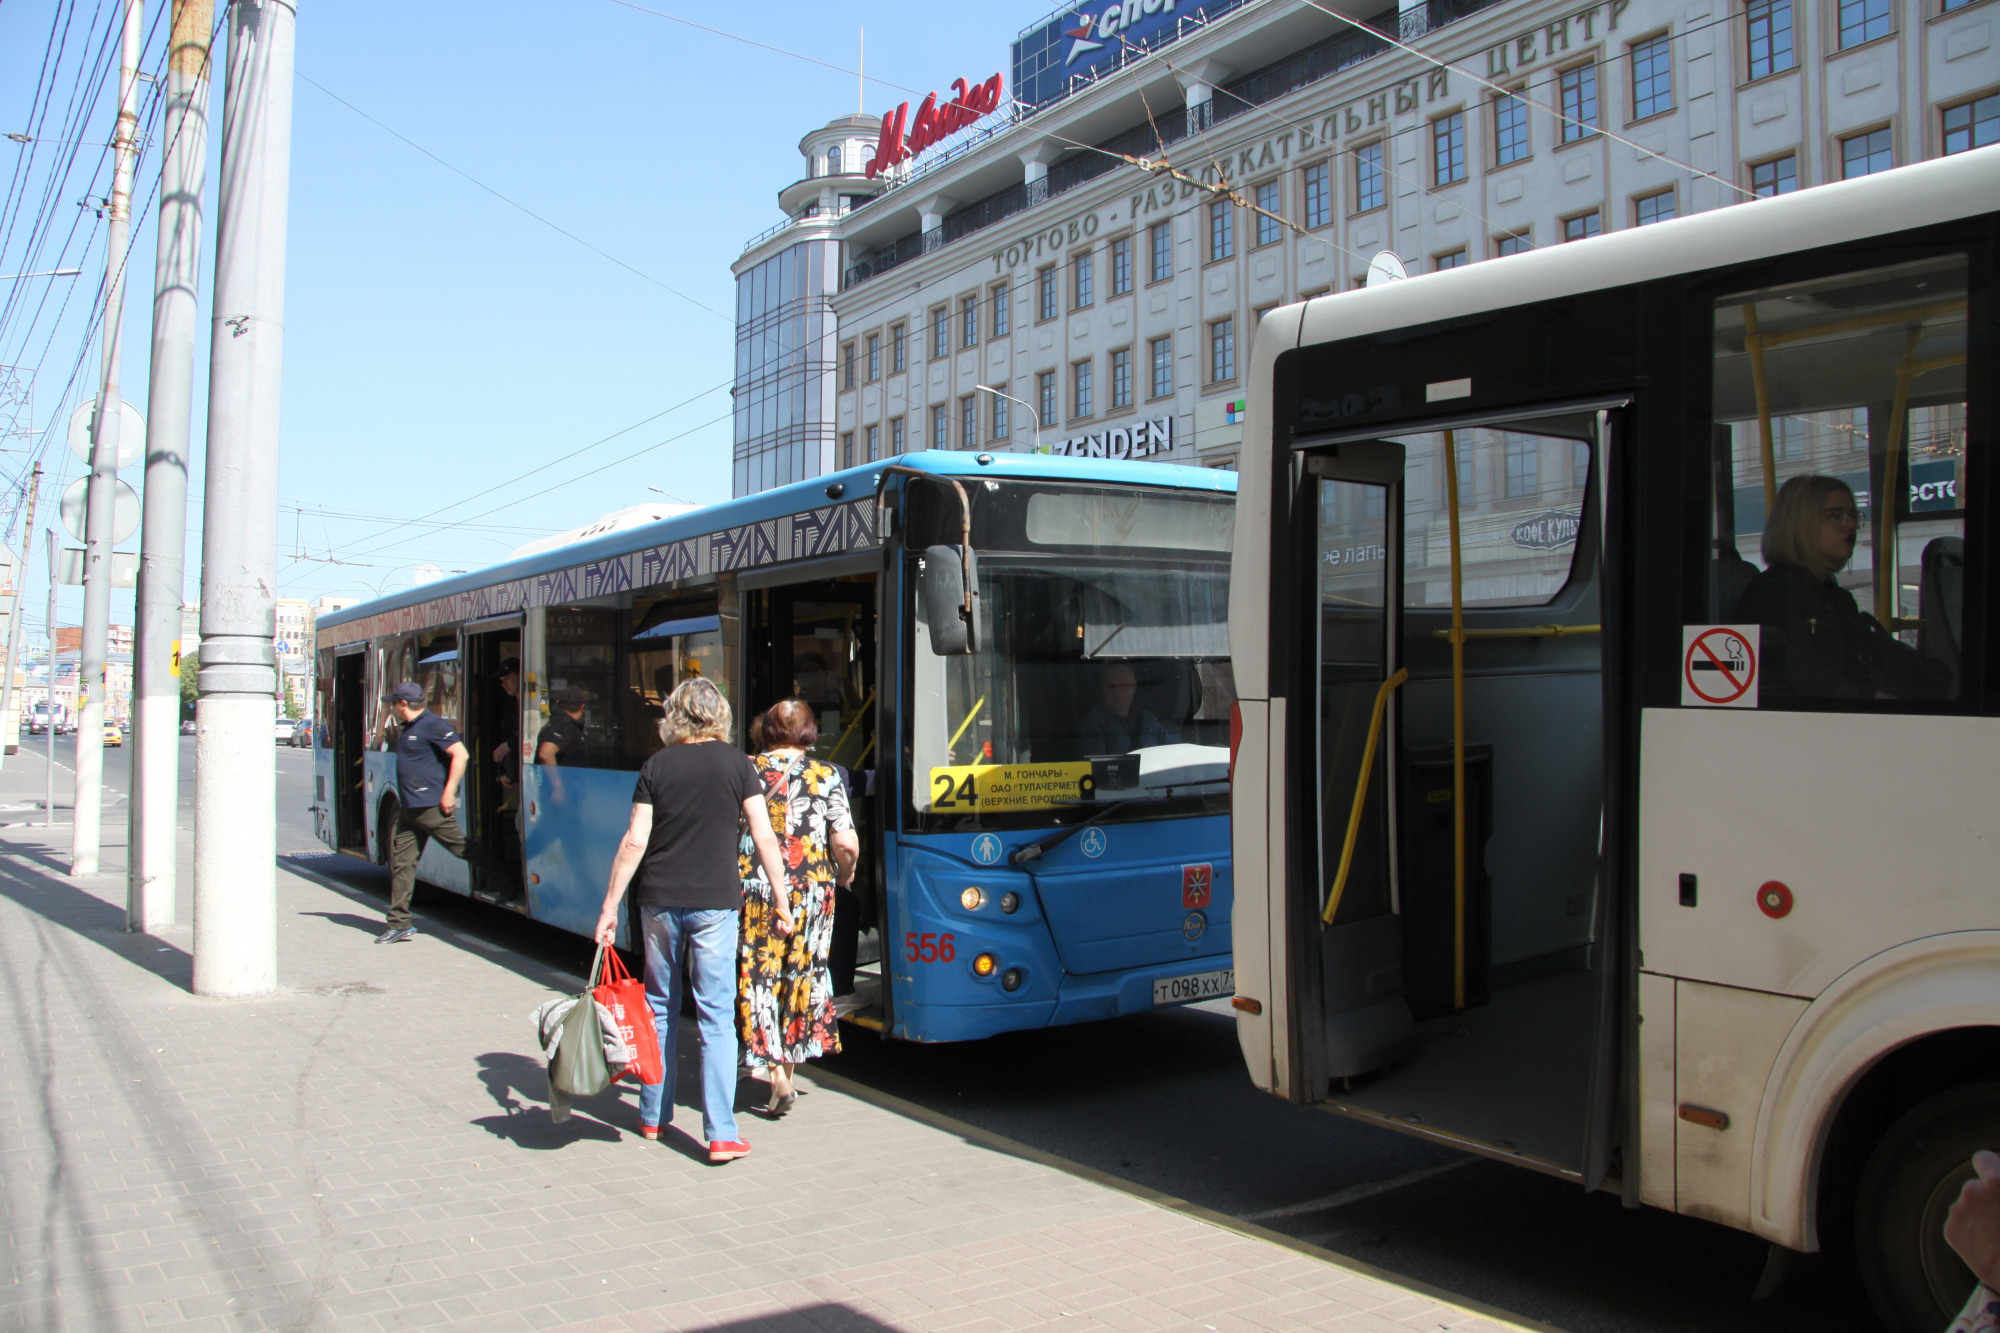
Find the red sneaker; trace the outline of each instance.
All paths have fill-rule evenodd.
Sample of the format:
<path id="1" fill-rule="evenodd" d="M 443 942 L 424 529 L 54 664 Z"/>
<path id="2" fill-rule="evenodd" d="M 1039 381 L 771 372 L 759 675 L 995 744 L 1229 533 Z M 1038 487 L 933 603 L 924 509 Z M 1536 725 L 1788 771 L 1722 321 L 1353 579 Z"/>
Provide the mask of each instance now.
<path id="1" fill-rule="evenodd" d="M 739 1141 L 713 1141 L 708 1146 L 709 1162 L 719 1164 L 735 1160 L 747 1156 L 751 1151 L 751 1146 L 746 1142 Z"/>
<path id="2" fill-rule="evenodd" d="M 643 1140 L 656 1141 L 660 1138 L 660 1127 L 655 1125 L 647 1125 L 642 1123 L 639 1127 L 639 1132 Z"/>

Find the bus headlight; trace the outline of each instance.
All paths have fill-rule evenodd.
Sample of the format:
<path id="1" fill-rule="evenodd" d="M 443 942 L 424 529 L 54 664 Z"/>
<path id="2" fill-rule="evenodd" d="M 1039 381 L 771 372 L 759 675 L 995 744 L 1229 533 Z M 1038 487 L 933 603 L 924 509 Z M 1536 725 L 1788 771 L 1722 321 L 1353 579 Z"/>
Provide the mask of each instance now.
<path id="1" fill-rule="evenodd" d="M 961 892 L 961 904 L 966 911 L 977 911 L 985 905 L 989 897 L 983 888 L 976 886 L 968 886 Z"/>
<path id="2" fill-rule="evenodd" d="M 1020 905 L 1020 897 L 1018 893 L 1010 891 L 1003 895 L 1000 901 L 1001 911 L 1006 914 L 1012 914 L 1017 911 Z"/>
<path id="3" fill-rule="evenodd" d="M 975 975 L 981 978 L 991 978 L 997 969 L 997 957 L 989 952 L 982 952 L 976 956 L 973 962 L 973 970 Z"/>

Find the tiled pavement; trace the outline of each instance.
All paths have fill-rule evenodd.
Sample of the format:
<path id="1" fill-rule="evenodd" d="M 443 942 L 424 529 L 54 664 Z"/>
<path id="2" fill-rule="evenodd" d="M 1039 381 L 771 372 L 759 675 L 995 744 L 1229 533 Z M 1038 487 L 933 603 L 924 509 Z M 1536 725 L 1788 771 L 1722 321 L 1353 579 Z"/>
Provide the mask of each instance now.
<path id="1" fill-rule="evenodd" d="M 0 825 L 0 1330 L 254 1329 L 789 1330 L 1185 1329 L 1494 1330 L 1519 1326 L 1148 1199 L 825 1082 L 782 1123 L 743 1117 L 755 1154 L 712 1169 L 690 1138 L 650 1146 L 636 1137 L 636 1100 L 628 1088 L 583 1103 L 566 1126 L 551 1125 L 527 1016 L 542 998 L 579 982 L 475 938 L 434 931 L 408 945 L 374 946 L 380 903 L 290 871 L 279 872 L 281 995 L 249 1002 L 192 997 L 189 929 L 124 933 L 122 872 L 73 881 L 62 872 L 68 832 Z M 122 871 L 122 834 L 107 830 L 106 865 Z"/>

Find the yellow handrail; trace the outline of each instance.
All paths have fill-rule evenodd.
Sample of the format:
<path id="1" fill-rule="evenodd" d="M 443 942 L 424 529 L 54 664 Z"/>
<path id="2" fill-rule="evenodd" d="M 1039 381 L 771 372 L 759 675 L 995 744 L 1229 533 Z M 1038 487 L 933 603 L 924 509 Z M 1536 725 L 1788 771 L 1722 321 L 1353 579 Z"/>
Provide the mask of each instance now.
<path id="1" fill-rule="evenodd" d="M 949 758 L 958 741 L 963 735 L 983 708 L 987 696 L 982 694 L 971 710 L 947 743 L 947 758 Z"/>
<path id="2" fill-rule="evenodd" d="M 1465 836 L 1465 782 L 1464 627 L 1463 618 L 1460 507 L 1454 430 L 1445 430 L 1443 436 L 1449 523 L 1453 724 L 1454 881 L 1454 1013 L 1465 1009 L 1465 891 L 1466 859 Z"/>
<path id="3" fill-rule="evenodd" d="M 1924 332 L 1920 325 L 1912 325 L 1908 332 L 1904 352 L 1897 365 L 1887 448 L 1884 460 L 1880 502 L 1873 507 L 1876 521 L 1874 572 L 1876 620 L 1892 633 L 1898 630 L 1899 553 L 1897 548 L 1900 502 L 1898 468 L 1905 448 L 1909 390 L 1912 380 L 1938 369 L 1965 363 L 1965 354 L 1958 353 L 1920 360 L 1913 356 Z"/>
<path id="4" fill-rule="evenodd" d="M 1399 668 L 1378 689 L 1374 702 L 1349 821 L 1338 866 L 1321 919 L 1324 925 L 1331 925 L 1344 892 L 1350 871 L 1384 714 L 1389 695 L 1409 678 L 1407 670 Z"/>
<path id="5" fill-rule="evenodd" d="M 1514 628 L 1466 629 L 1459 632 L 1464 640 L 1516 638 L 1558 638 L 1579 635 L 1601 633 L 1601 624 L 1575 625 L 1556 625 L 1552 624 Z M 1453 640 L 1453 630 L 1433 630 L 1432 637 L 1444 641 Z"/>
<path id="6" fill-rule="evenodd" d="M 1777 487 L 1767 375 L 1763 354 L 1766 343 L 1760 331 L 1754 302 L 1743 305 L 1746 333 L 1745 344 L 1751 358 L 1751 367 L 1758 424 L 1765 511 L 1767 516 L 1774 507 Z"/>

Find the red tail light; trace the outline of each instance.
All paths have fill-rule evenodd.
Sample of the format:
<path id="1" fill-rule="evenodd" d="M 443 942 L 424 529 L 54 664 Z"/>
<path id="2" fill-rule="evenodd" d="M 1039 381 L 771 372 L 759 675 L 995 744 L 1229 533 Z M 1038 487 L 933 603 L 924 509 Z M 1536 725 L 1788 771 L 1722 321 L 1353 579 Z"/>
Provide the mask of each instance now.
<path id="1" fill-rule="evenodd" d="M 1243 732 L 1243 727 L 1239 702 L 1232 701 L 1229 720 L 1229 775 L 1232 786 L 1234 781 L 1234 772 Z"/>

